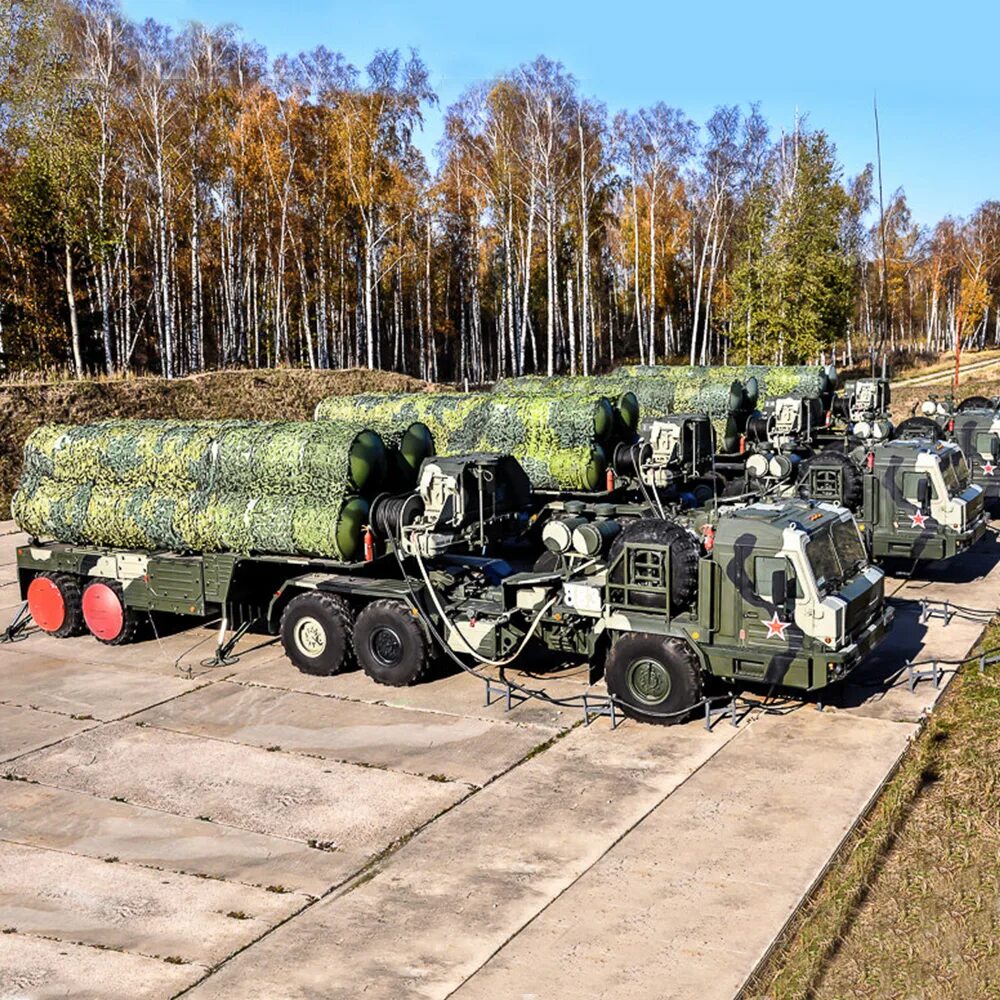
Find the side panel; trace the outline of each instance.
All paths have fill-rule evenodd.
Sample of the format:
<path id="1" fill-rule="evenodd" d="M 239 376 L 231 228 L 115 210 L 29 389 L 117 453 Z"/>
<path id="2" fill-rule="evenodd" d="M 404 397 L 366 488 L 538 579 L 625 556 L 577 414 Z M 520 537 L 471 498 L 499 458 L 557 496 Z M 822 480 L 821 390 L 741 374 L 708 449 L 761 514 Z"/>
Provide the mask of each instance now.
<path id="1" fill-rule="evenodd" d="M 169 613 L 200 616 L 205 614 L 206 610 L 203 576 L 203 560 L 196 556 L 177 556 L 166 554 L 149 558 L 146 574 L 127 584 L 125 589 L 126 603 L 138 609 Z"/>

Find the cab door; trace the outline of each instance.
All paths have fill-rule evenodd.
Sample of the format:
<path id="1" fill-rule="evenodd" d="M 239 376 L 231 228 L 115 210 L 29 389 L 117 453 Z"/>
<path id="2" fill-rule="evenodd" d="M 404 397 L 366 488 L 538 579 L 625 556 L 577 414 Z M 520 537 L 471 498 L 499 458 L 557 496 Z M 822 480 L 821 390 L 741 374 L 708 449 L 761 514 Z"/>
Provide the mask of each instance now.
<path id="1" fill-rule="evenodd" d="M 739 596 L 739 645 L 743 651 L 735 672 L 752 679 L 781 684 L 800 683 L 791 673 L 802 643 L 803 633 L 794 624 L 794 613 L 797 596 L 797 583 L 792 565 L 784 556 L 757 553 L 750 545 L 737 547 L 737 560 L 740 575 Z"/>

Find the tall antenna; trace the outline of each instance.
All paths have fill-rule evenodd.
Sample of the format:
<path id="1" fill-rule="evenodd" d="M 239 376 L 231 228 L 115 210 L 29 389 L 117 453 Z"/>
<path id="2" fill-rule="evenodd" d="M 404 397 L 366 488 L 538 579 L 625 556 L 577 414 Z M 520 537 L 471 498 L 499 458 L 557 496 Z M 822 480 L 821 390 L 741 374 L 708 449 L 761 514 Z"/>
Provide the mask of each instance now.
<path id="1" fill-rule="evenodd" d="M 880 302 L 880 320 L 877 347 L 873 346 L 870 353 L 871 375 L 875 378 L 875 355 L 882 352 L 884 348 L 884 341 L 889 314 L 888 305 L 888 281 L 884 206 L 879 117 L 877 103 L 877 94 L 873 93 L 873 103 L 877 156 L 879 202 L 880 218 L 880 234 L 882 257 L 881 263 L 882 269 L 882 292 Z"/>

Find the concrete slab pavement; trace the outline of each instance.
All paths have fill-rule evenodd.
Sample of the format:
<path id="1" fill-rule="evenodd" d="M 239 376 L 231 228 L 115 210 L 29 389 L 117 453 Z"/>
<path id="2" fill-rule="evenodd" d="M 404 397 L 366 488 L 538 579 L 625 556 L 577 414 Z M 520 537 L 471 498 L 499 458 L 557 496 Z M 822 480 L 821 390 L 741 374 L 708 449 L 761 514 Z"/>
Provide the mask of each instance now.
<path id="1" fill-rule="evenodd" d="M 0 654 L 0 701 L 6 704 L 36 707 L 50 712 L 80 717 L 85 716 L 104 721 L 116 719 L 185 693 L 196 687 L 197 682 L 179 677 L 171 677 L 147 672 L 133 665 L 112 665 L 88 664 L 86 671 L 62 658 L 34 655 L 24 657 Z"/>
<path id="2" fill-rule="evenodd" d="M 9 843 L 0 843 L 0 924 L 26 934 L 160 958 L 171 956 L 206 966 L 217 963 L 299 909 L 309 898 L 293 893 L 280 894 L 244 885 L 142 868 L 111 857 L 99 860 Z"/>
<path id="3" fill-rule="evenodd" d="M 481 786 L 556 734 L 556 729 L 532 725 L 505 725 L 480 719 L 414 710 L 405 710 L 307 694 L 219 682 L 139 714 L 134 721 L 164 729 L 262 747 L 280 746 L 282 750 L 352 763 L 361 763 L 424 776 L 434 776 Z"/>
<path id="4" fill-rule="evenodd" d="M 392 708 L 416 709 L 514 723 L 531 723 L 565 730 L 581 720 L 581 709 L 566 708 L 537 701 L 515 702 L 511 711 L 506 711 L 502 698 L 487 706 L 485 702 L 485 684 L 456 669 L 414 687 L 393 688 L 375 684 L 360 670 L 353 670 L 331 677 L 318 677 L 299 672 L 283 655 L 245 671 L 234 677 L 237 682 L 344 698 Z M 542 681 L 531 681 L 531 686 L 545 689 L 551 696 L 578 695 L 584 688 L 577 677 L 566 679 L 546 676 Z"/>
<path id="5" fill-rule="evenodd" d="M 200 977 L 204 971 L 201 966 L 178 964 L 132 954 L 47 940 L 26 935 L 0 933 L 0 1000 L 157 1000 L 171 996 Z"/>
<path id="6" fill-rule="evenodd" d="M 0 781 L 0 840 L 44 848 L 101 860 L 110 857 L 155 869 L 259 886 L 279 885 L 298 893 L 319 896 L 357 870 L 357 858 L 342 853 L 317 850 L 294 840 L 257 833 L 78 792 L 28 782 Z"/>
<path id="7" fill-rule="evenodd" d="M 36 749 L 47 746 L 67 737 L 84 731 L 95 726 L 97 722 L 86 720 L 76 720 L 64 715 L 39 711 L 29 707 L 0 704 L 0 761 L 7 761 Z"/>
<path id="8" fill-rule="evenodd" d="M 231 961 L 190 994 L 199 1000 L 246 997 L 248 989 L 271 998 L 355 997 L 363 982 L 365 997 L 446 997 L 599 858 L 614 843 L 732 740 L 737 731 L 725 726 L 710 734 L 696 725 L 665 731 L 629 722 L 612 734 L 602 727 L 574 730 L 547 750 L 486 787 L 421 832 L 357 886 L 320 902 Z"/>
<path id="9" fill-rule="evenodd" d="M 453 995 L 464 1000 L 510 996 L 557 1000 L 571 993 L 577 998 L 673 1000 L 729 1000 L 748 977 L 855 822 L 903 751 L 916 727 L 802 710 L 785 717 L 764 716 L 755 720 L 618 843 Z"/>
<path id="10" fill-rule="evenodd" d="M 913 693 L 884 681 L 906 655 L 963 654 L 979 633 L 979 622 L 917 623 L 913 596 L 948 596 L 962 604 L 994 606 L 1000 582 L 1000 548 L 990 541 L 960 562 L 900 587 L 900 616 L 891 643 L 823 714 L 808 709 L 707 732 L 697 722 L 666 730 L 628 722 L 612 733 L 606 718 L 583 730 L 579 710 L 541 704 L 485 707 L 482 684 L 462 674 L 446 674 L 410 690 L 377 687 L 360 671 L 324 678 L 300 674 L 268 636 L 244 636 L 235 666 L 207 668 L 217 630 L 200 624 L 133 647 L 109 648 L 86 638 L 62 641 L 42 635 L 0 650 L 0 757 L 17 758 L 0 769 L 31 781 L 0 781 L 0 883 L 25 926 L 0 938 L 0 999 L 9 979 L 24 996 L 169 996 L 201 979 L 191 997 L 354 997 L 362 983 L 373 997 L 514 996 L 731 996 L 781 928 L 936 696 L 926 681 Z M 254 922 L 225 917 L 212 899 L 259 899 L 268 884 L 290 890 Z M 588 690 L 588 672 L 578 668 L 544 673 L 530 683 L 561 695 Z M 656 978 L 643 966 L 651 935 L 669 939 Z M 181 966 L 147 956 L 172 941 Z M 280 924 L 292 902 L 304 909 Z"/>
<path id="11" fill-rule="evenodd" d="M 901 670 L 908 661 L 953 660 L 966 656 L 976 644 L 991 610 L 1000 607 L 1000 546 L 992 532 L 959 560 L 931 565 L 920 579 L 887 578 L 886 594 L 891 594 L 896 617 L 893 627 L 883 643 L 838 691 L 831 692 L 829 703 L 853 714 L 895 721 L 916 721 L 935 705 L 945 690 L 946 683 L 937 688 L 927 680 L 921 681 L 910 692 L 907 673 Z M 921 619 L 921 598 L 933 601 L 945 601 L 987 611 L 986 615 L 967 617 L 956 615 L 945 624 L 941 618 Z M 949 665 L 945 678 L 950 680 L 955 668 Z"/>
<path id="12" fill-rule="evenodd" d="M 320 843 L 362 858 L 377 852 L 458 801 L 468 792 L 468 786 L 450 781 L 439 782 L 404 774 L 188 736 L 128 723 L 113 723 L 17 762 L 6 771 L 45 784 L 129 802 L 194 818 L 201 817 L 254 832 Z"/>

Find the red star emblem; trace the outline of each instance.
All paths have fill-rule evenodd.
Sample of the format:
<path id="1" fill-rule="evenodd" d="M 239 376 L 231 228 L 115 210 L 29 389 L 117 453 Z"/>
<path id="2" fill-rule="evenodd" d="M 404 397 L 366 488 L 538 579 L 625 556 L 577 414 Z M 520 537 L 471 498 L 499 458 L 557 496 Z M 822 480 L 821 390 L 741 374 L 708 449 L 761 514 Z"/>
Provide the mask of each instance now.
<path id="1" fill-rule="evenodd" d="M 787 622 L 782 622 L 775 611 L 770 621 L 761 620 L 767 629 L 767 638 L 775 637 L 784 640 L 785 638 L 785 630 L 789 628 L 791 623 Z"/>
<path id="2" fill-rule="evenodd" d="M 988 460 L 983 466 L 983 471 L 985 475 L 992 476 L 995 468 L 994 464 Z"/>
<path id="3" fill-rule="evenodd" d="M 920 511 L 918 511 L 911 515 L 911 527 L 924 528 L 928 519 L 926 515 Z"/>

